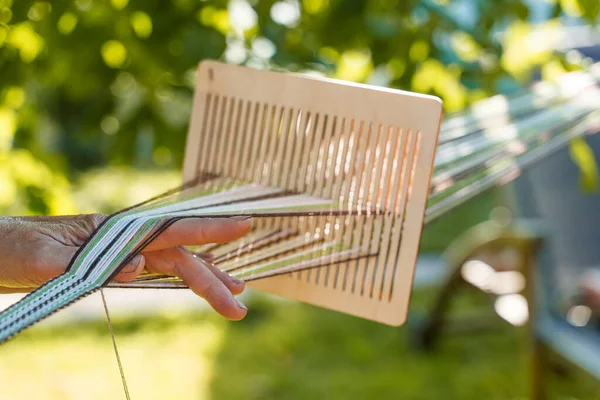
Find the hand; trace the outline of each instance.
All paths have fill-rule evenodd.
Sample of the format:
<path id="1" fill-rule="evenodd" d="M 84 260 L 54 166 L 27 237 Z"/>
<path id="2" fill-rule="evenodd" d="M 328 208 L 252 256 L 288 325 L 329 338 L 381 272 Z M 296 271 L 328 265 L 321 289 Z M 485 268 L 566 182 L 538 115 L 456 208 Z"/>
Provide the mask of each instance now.
<path id="1" fill-rule="evenodd" d="M 186 219 L 176 222 L 150 243 L 143 252 L 130 261 L 113 280 L 120 282 L 126 282 L 132 280 L 144 270 L 161 274 L 177 276 L 197 294 L 206 299 L 217 312 L 230 320 L 239 320 L 245 317 L 248 309 L 233 296 L 244 291 L 244 282 L 234 278 L 212 265 L 210 257 L 197 257 L 183 247 L 211 243 L 221 243 L 234 240 L 248 233 L 253 225 L 251 219 L 222 218 L 224 219 Z M 52 278 L 63 273 L 77 250 L 107 216 L 99 214 L 51 217 L 8 217 L 0 218 L 0 293 L 30 292 Z"/>

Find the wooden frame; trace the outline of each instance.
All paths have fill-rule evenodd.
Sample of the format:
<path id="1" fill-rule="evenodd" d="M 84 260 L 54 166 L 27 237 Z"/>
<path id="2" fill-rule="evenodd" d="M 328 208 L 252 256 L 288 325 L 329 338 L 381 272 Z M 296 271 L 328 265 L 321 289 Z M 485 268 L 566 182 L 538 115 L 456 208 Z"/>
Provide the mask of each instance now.
<path id="1" fill-rule="evenodd" d="M 402 325 L 406 317 L 442 115 L 442 104 L 438 98 L 401 91 L 291 74 L 257 70 L 207 61 L 201 63 L 198 72 L 192 117 L 187 140 L 183 175 L 184 181 L 215 176 L 281 188 L 291 192 L 304 193 L 333 200 L 349 211 L 348 215 L 333 215 L 266 218 L 255 222 L 257 229 L 293 229 L 309 238 L 318 236 L 327 241 L 338 240 L 350 249 L 360 248 L 360 257 L 334 260 L 324 253 L 319 269 L 260 280 L 249 284 L 254 288 L 392 325 Z"/>

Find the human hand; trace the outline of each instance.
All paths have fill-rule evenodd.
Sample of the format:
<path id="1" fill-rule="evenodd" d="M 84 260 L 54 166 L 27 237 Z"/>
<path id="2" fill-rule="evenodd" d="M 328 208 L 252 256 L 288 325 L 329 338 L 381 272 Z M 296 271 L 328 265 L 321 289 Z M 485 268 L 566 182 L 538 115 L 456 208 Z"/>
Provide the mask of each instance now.
<path id="1" fill-rule="evenodd" d="M 126 282 L 132 280 L 144 270 L 161 274 L 177 276 L 198 295 L 206 299 L 217 312 L 230 320 L 239 320 L 245 317 L 248 309 L 233 296 L 244 291 L 244 282 L 234 278 L 212 265 L 210 258 L 197 257 L 182 246 L 192 246 L 210 243 L 221 243 L 234 240 L 248 233 L 252 226 L 252 219 L 216 218 L 214 219 L 185 219 L 176 222 L 150 243 L 143 252 L 131 260 L 113 280 L 120 282 Z M 64 272 L 70 261 L 79 248 L 107 216 L 100 214 L 47 217 L 0 217 L 0 293 L 29 292 L 56 276 Z"/>

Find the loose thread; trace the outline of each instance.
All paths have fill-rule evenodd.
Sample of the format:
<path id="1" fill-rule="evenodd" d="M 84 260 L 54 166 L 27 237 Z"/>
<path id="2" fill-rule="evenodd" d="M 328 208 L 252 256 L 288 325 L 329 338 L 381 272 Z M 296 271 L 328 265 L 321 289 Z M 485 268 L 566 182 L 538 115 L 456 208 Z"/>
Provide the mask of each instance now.
<path id="1" fill-rule="evenodd" d="M 112 341 L 114 351 L 119 369 L 122 381 L 122 383 L 125 394 L 127 400 L 131 400 L 122 364 L 118 350 L 115 337 L 113 328 L 106 301 L 104 293 L 102 289 L 100 289 L 101 296 L 106 317 Z"/>

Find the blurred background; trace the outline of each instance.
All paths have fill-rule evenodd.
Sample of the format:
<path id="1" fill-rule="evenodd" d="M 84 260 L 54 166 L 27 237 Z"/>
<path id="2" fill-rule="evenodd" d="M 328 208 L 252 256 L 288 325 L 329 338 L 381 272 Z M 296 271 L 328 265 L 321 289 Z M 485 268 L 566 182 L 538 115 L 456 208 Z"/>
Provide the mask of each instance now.
<path id="1" fill-rule="evenodd" d="M 52 215 L 116 211 L 179 184 L 197 62 L 206 58 L 254 67 L 306 73 L 438 95 L 450 115 L 494 94 L 516 95 L 536 79 L 555 80 L 565 73 L 589 67 L 598 56 L 600 3 L 596 0 L 241 0 L 219 1 L 181 0 L 81 0 L 56 2 L 0 0 L 0 215 Z M 527 395 L 524 332 L 507 325 L 475 337 L 459 336 L 445 342 L 432 354 L 413 351 L 408 328 L 395 329 L 309 306 L 254 293 L 245 294 L 251 311 L 243 323 L 227 323 L 205 307 L 202 301 L 186 294 L 109 291 L 107 297 L 114 313 L 115 331 L 132 397 L 147 399 L 367 399 L 523 399 Z M 123 398 L 123 391 L 99 297 L 93 296 L 64 316 L 56 315 L 0 348 L 0 376 L 2 399 L 90 399 Z M 443 267 L 438 256 L 460 232 L 487 218 L 496 201 L 490 192 L 426 228 L 412 308 L 425 308 L 436 287 L 435 271 Z M 600 399 L 599 385 L 586 376 L 573 373 L 550 381 L 555 398 Z M 478 305 L 468 296 L 454 306 L 467 310 Z M 17 297 L 3 296 L 4 307 Z"/>

